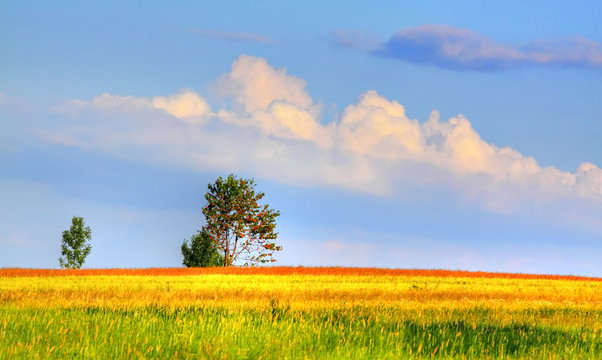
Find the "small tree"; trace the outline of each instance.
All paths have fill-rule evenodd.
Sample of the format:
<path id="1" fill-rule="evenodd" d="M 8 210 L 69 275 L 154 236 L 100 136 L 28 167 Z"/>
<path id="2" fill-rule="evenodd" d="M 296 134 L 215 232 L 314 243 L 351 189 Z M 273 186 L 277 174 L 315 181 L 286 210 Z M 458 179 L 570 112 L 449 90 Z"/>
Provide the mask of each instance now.
<path id="1" fill-rule="evenodd" d="M 187 267 L 203 267 L 224 266 L 224 257 L 219 253 L 207 231 L 204 229 L 200 232 L 192 236 L 190 240 L 190 248 L 188 245 L 187 241 L 184 241 L 181 247 L 183 258 L 183 264 Z"/>
<path id="2" fill-rule="evenodd" d="M 252 265 L 258 263 L 274 262 L 273 252 L 281 250 L 281 246 L 277 246 L 274 241 L 277 237 L 275 230 L 275 218 L 281 214 L 277 211 L 269 209 L 268 205 L 259 205 L 258 201 L 262 199 L 265 194 L 260 192 L 256 193 L 254 188 L 255 184 L 253 179 L 239 179 L 232 174 L 226 179 L 219 177 L 214 184 L 208 184 L 208 193 L 204 196 L 208 203 L 202 210 L 206 220 L 205 229 L 218 250 L 223 254 L 224 266 L 231 266 L 237 260 L 243 260 L 245 265 Z"/>
<path id="3" fill-rule="evenodd" d="M 74 216 L 72 219 L 72 224 L 69 230 L 65 230 L 62 234 L 61 256 L 59 260 L 61 268 L 76 269 L 81 268 L 86 258 L 89 254 L 91 250 L 91 245 L 86 242 L 91 240 L 91 231 L 89 226 L 85 227 L 85 224 L 83 218 Z"/>

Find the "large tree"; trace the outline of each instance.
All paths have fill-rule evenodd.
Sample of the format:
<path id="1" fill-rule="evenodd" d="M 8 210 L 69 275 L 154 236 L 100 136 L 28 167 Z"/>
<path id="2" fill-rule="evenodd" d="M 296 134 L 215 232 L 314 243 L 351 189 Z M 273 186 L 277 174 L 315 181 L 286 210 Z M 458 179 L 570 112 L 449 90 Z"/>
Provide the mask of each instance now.
<path id="1" fill-rule="evenodd" d="M 205 230 L 214 243 L 216 248 L 223 254 L 224 266 L 231 266 L 236 261 L 242 261 L 246 265 L 276 261 L 273 257 L 273 252 L 281 250 L 281 246 L 276 245 L 275 241 L 277 237 L 275 218 L 281 214 L 277 211 L 270 209 L 268 205 L 262 205 L 258 203 L 266 194 L 255 191 L 255 184 L 253 179 L 243 179 L 231 174 L 225 179 L 219 177 L 215 183 L 208 185 L 208 191 L 205 197 L 207 204 L 202 210 L 206 220 Z"/>
<path id="2" fill-rule="evenodd" d="M 89 242 L 91 239 L 91 230 L 89 226 L 85 226 L 84 219 L 80 217 L 73 216 L 72 220 L 72 224 L 69 230 L 65 230 L 62 234 L 61 255 L 62 255 L 59 259 L 60 266 L 63 268 L 74 269 L 80 269 L 86 258 L 91 251 L 91 246 Z"/>

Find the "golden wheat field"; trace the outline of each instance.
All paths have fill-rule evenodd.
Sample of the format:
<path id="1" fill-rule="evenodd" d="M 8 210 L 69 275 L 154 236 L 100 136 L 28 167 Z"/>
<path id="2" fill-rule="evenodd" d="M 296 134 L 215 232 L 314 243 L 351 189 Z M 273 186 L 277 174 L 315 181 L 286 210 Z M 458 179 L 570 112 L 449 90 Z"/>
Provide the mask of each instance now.
<path id="1" fill-rule="evenodd" d="M 2 358 L 308 358 L 602 358 L 602 280 L 597 278 L 425 270 L 272 267 L 266 268 L 55 270 L 0 269 L 0 342 Z"/>

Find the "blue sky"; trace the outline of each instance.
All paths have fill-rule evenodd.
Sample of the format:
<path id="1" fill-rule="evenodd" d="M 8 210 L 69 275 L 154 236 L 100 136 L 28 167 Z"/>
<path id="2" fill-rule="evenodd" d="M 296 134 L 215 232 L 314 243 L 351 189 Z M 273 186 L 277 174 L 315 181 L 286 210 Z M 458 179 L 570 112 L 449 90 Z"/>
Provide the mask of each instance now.
<path id="1" fill-rule="evenodd" d="M 87 267 L 118 267 L 181 266 L 180 244 L 203 225 L 201 209 L 208 182 L 230 173 L 255 178 L 268 203 L 281 212 L 277 229 L 284 249 L 277 258 L 280 265 L 434 268 L 572 274 L 602 276 L 602 108 L 602 6 L 597 2 L 430 1 L 416 2 L 239 2 L 225 1 L 209 5 L 196 2 L 22 2 L 0 3 L 0 206 L 0 266 L 58 268 L 60 236 L 74 215 L 82 216 L 92 229 L 92 252 L 86 262 Z"/>

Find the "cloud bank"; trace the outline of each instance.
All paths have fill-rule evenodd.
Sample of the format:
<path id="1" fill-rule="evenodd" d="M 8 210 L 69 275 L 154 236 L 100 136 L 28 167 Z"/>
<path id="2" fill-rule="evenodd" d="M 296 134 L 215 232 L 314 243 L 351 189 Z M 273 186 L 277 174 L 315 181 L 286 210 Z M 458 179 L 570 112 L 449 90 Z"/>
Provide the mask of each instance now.
<path id="1" fill-rule="evenodd" d="M 508 147 L 499 147 L 484 140 L 462 114 L 443 121 L 434 110 L 425 122 L 407 118 L 404 106 L 371 90 L 360 95 L 356 103 L 348 105 L 336 121 L 321 122 L 321 105 L 315 102 L 305 89 L 305 81 L 269 65 L 265 59 L 242 55 L 232 65 L 232 70 L 215 81 L 214 91 L 230 101 L 229 106 L 213 110 L 203 96 L 190 90 L 166 97 L 145 98 L 104 94 L 88 101 L 75 100 L 61 107 L 62 125 L 38 129 L 40 135 L 49 142 L 106 152 L 118 157 L 170 166 L 206 171 L 233 172 L 299 186 L 329 186 L 388 196 L 410 191 L 418 187 L 443 186 L 475 199 L 494 211 L 511 211 L 517 203 L 534 201 L 545 202 L 560 198 L 600 203 L 602 199 L 602 169 L 591 163 L 582 163 L 575 172 L 565 172 L 552 167 L 541 167 L 536 160 Z"/>
<path id="2" fill-rule="evenodd" d="M 496 71 L 512 69 L 529 66 L 566 67 L 602 69 L 602 44 L 579 36 L 561 39 L 540 39 L 517 45 L 503 44 L 468 29 L 457 28 L 446 25 L 422 25 L 399 31 L 392 35 L 388 41 L 379 43 L 373 40 L 368 41 L 366 36 L 356 33 L 340 31 L 333 34 L 335 41 L 338 46 L 364 51 L 377 56 L 392 58 L 416 64 L 429 65 L 450 69 L 461 70 Z"/>

